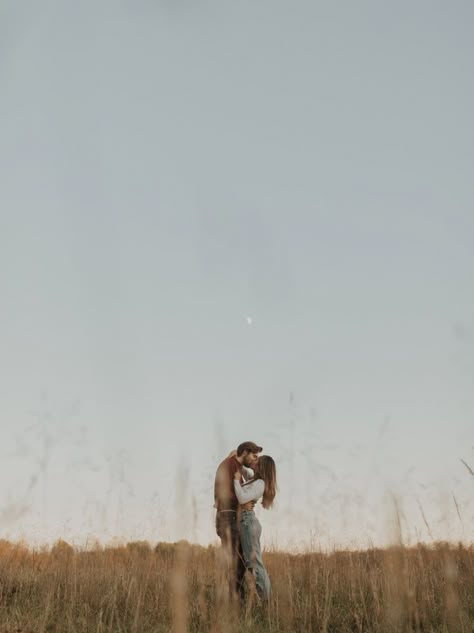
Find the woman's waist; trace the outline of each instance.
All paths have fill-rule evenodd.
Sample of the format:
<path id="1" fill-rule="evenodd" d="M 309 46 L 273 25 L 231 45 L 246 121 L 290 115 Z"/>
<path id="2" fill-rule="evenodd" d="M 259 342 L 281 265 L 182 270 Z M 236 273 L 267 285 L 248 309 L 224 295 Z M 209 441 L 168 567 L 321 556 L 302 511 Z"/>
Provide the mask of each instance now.
<path id="1" fill-rule="evenodd" d="M 241 522 L 244 521 L 258 521 L 257 516 L 254 510 L 241 510 L 239 513 L 239 518 Z"/>

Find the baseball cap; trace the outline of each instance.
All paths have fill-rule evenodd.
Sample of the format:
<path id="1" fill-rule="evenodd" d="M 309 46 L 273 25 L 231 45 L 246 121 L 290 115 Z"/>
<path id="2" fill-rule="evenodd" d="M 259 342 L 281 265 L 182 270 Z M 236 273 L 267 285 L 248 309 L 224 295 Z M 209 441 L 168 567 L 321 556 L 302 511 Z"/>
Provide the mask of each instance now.
<path id="1" fill-rule="evenodd" d="M 237 449 L 237 455 L 241 455 L 246 450 L 253 453 L 258 453 L 262 452 L 263 448 L 259 446 L 253 442 L 249 441 L 247 441 L 240 444 Z"/>

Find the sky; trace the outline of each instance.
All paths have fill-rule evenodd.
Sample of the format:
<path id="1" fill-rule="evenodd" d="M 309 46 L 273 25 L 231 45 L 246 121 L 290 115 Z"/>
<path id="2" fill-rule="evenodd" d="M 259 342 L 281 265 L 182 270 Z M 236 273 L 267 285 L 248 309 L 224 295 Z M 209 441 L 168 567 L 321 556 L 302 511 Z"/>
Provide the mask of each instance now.
<path id="1" fill-rule="evenodd" d="M 473 478 L 463 461 L 474 469 L 474 160 L 473 3 L 466 1 L 374 2 L 179 0 L 0 1 L 0 424 L 0 537 L 42 542 L 61 537 L 75 543 L 127 539 L 215 541 L 212 480 L 218 463 L 243 440 L 257 441 L 276 460 L 279 489 L 273 511 L 258 510 L 266 548 L 342 547 L 445 539 L 474 541 Z"/>

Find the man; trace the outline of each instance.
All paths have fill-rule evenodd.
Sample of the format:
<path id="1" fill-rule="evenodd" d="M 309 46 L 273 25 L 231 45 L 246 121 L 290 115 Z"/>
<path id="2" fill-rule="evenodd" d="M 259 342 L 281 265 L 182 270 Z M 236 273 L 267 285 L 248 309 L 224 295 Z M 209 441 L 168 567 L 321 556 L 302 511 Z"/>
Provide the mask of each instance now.
<path id="1" fill-rule="evenodd" d="M 244 597 L 245 565 L 243 560 L 238 528 L 238 511 L 239 505 L 235 493 L 233 480 L 236 472 L 240 473 L 242 482 L 250 479 L 253 475 L 252 466 L 256 464 L 259 455 L 262 451 L 262 447 L 258 446 L 253 442 L 244 442 L 224 460 L 218 466 L 215 479 L 214 494 L 215 501 L 214 506 L 217 510 L 216 519 L 216 531 L 221 540 L 226 556 L 229 567 L 229 581 L 232 593 L 235 589 L 241 601 Z M 252 501 L 250 507 L 254 507 Z"/>

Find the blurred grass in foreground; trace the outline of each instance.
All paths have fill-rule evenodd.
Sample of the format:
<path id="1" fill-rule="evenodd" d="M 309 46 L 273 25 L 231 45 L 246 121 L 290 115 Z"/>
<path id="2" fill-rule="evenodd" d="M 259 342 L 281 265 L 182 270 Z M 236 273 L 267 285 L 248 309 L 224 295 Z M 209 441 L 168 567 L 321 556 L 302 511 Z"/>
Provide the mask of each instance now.
<path id="1" fill-rule="evenodd" d="M 123 546 L 97 547 L 92 550 L 76 550 L 61 540 L 52 549 L 32 550 L 23 545 L 0 541 L 0 633 L 93 632 L 182 633 L 186 631 L 219 632 L 327 632 L 474 631 L 474 546 L 440 544 L 436 545 L 322 553 L 291 554 L 278 551 L 264 552 L 264 559 L 272 581 L 273 597 L 269 608 L 261 608 L 251 594 L 246 610 L 240 610 L 229 601 L 225 586 L 220 549 L 211 546 L 206 548 L 181 542 L 176 544 L 159 543 L 154 549 L 146 542 L 134 542 Z"/>

